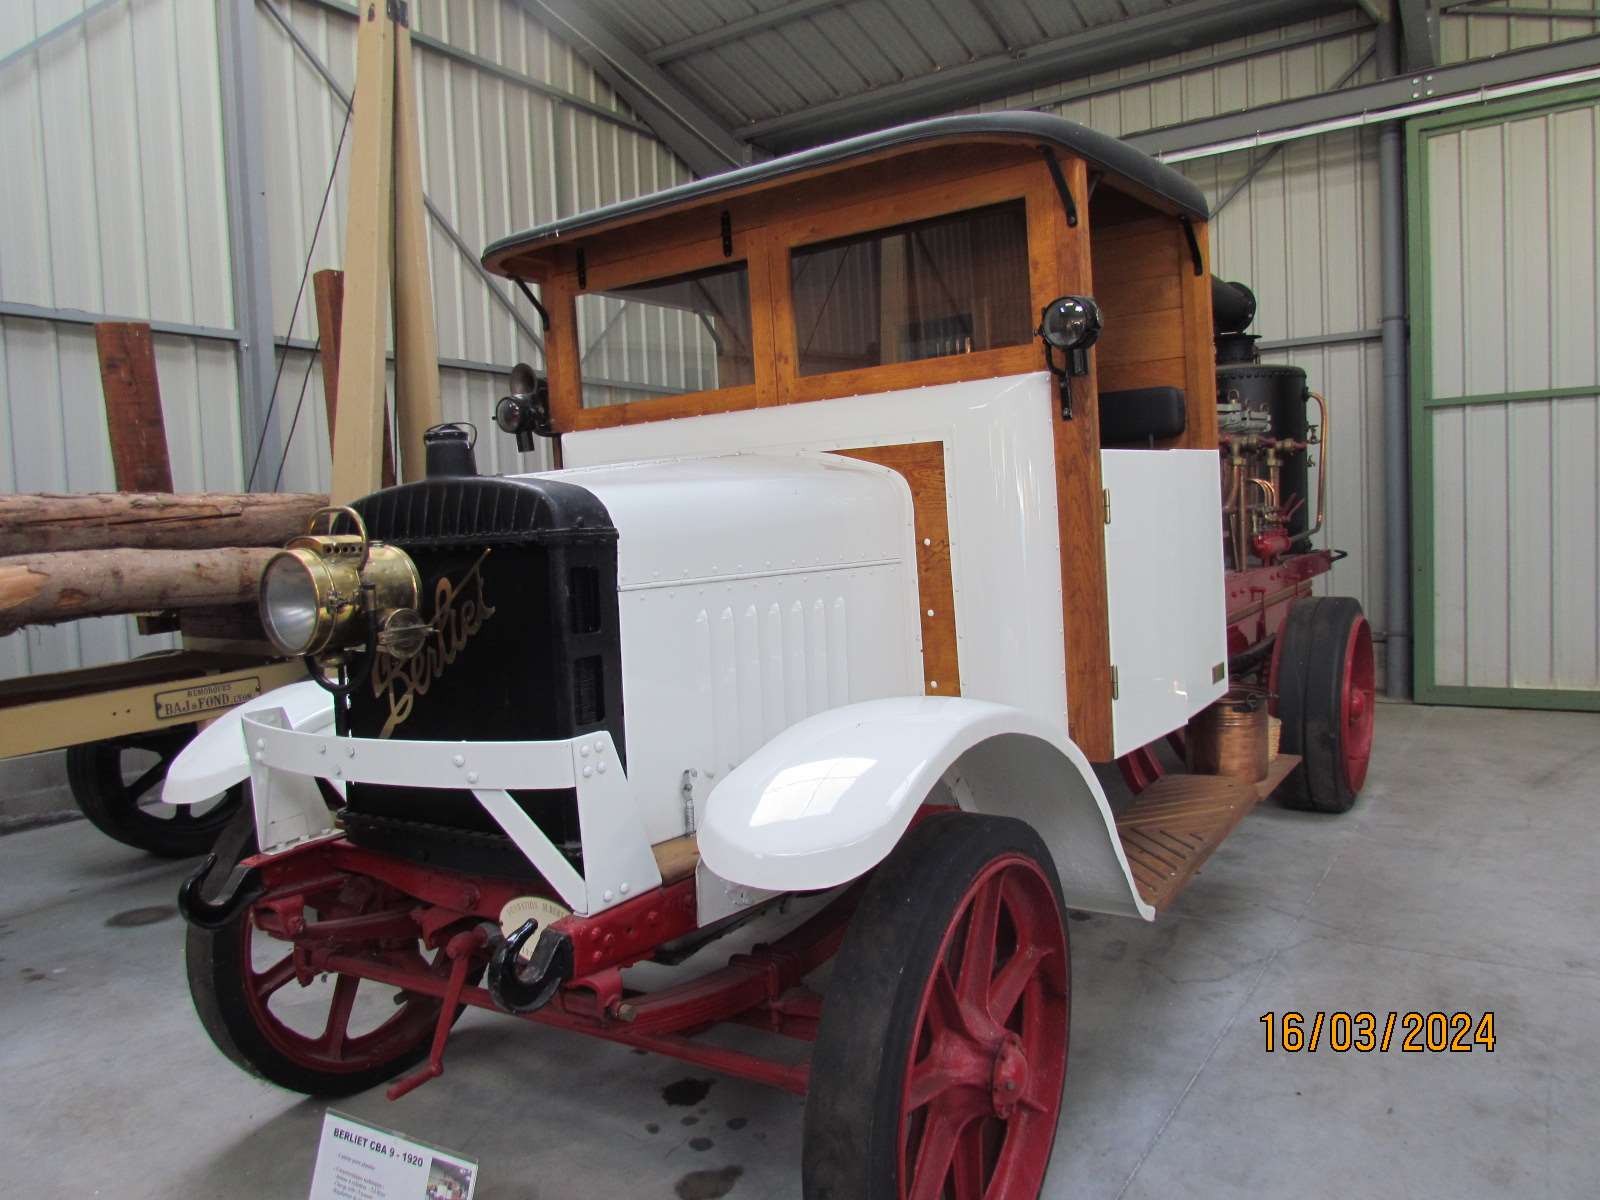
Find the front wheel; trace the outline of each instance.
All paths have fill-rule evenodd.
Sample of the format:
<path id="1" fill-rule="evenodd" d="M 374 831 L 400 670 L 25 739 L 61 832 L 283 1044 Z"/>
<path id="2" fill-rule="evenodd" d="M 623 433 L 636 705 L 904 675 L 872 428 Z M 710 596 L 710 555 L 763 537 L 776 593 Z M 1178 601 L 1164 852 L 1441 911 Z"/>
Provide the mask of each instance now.
<path id="1" fill-rule="evenodd" d="M 190 925 L 186 947 L 187 975 L 196 1012 L 215 1044 L 234 1064 L 281 1087 L 314 1096 L 337 1097 L 359 1092 L 391 1078 L 424 1057 L 440 1008 L 440 1000 L 340 973 L 300 978 L 292 946 L 257 929 L 248 906 L 228 925 L 214 931 Z M 219 864 L 210 874 L 207 891 L 222 886 L 233 864 L 255 852 L 255 830 L 247 807 L 220 837 L 216 847 Z M 322 919 L 358 916 L 374 907 L 373 889 L 338 889 L 316 898 L 315 917 Z M 373 948 L 389 964 L 449 973 L 442 949 L 429 965 L 418 946 Z"/>
<path id="2" fill-rule="evenodd" d="M 1048 852 L 1032 827 L 1014 819 L 952 813 L 930 816 L 903 839 L 869 883 L 835 963 L 819 1028 L 805 1113 L 803 1172 L 805 1200 L 1035 1200 L 1043 1183 L 1060 1113 L 1066 1066 L 1070 993 L 1066 926 L 1059 882 Z"/>

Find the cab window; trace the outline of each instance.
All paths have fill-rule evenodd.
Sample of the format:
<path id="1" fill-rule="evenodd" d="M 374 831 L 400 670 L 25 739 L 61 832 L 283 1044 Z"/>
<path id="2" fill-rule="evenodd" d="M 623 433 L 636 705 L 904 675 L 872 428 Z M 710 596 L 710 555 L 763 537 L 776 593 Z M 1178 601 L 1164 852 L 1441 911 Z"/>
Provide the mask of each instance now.
<path id="1" fill-rule="evenodd" d="M 754 382 L 748 266 L 739 262 L 577 296 L 578 340 L 584 409 L 750 384 Z"/>
<path id="2" fill-rule="evenodd" d="M 1017 200 L 792 249 L 790 267 L 798 373 L 804 376 L 961 354 L 1028 343 L 1032 336 L 1025 203 Z"/>

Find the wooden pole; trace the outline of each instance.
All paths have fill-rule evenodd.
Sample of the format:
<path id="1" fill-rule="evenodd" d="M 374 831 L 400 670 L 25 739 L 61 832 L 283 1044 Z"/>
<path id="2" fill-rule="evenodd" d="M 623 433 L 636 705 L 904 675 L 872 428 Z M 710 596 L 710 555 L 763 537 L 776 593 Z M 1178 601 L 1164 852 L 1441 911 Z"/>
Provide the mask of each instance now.
<path id="1" fill-rule="evenodd" d="M 202 549 L 235 546 L 278 546 L 306 530 L 311 514 L 328 503 L 321 494 L 277 493 L 132 493 L 65 494 L 0 494 L 0 556 L 119 547 L 153 549 Z"/>
<path id="2" fill-rule="evenodd" d="M 314 273 L 313 281 L 319 337 L 319 351 L 331 454 L 333 448 L 337 417 L 344 283 L 343 271 L 326 269 Z M 391 428 L 388 410 L 385 404 L 382 446 L 382 486 L 389 487 L 396 482 Z"/>
<path id="3" fill-rule="evenodd" d="M 95 331 L 116 487 L 128 492 L 171 492 L 173 488 L 150 325 L 143 323 L 101 322 L 95 325 Z"/>
<path id="4" fill-rule="evenodd" d="M 56 623 L 89 617 L 180 608 L 198 608 L 240 604 L 253 599 L 265 564 L 278 551 L 271 549 L 229 548 L 204 550 L 103 549 L 21 556 L 0 560 L 0 636 L 27 625 Z"/>
<path id="5" fill-rule="evenodd" d="M 380 485 L 386 364 L 386 332 L 390 295 L 390 260 L 393 248 L 394 186 L 393 167 L 394 25 L 385 3 L 363 4 L 357 40 L 357 74 L 346 237 L 346 288 L 341 327 L 337 418 L 330 497 L 333 504 L 345 504 L 376 489 Z"/>
<path id="6" fill-rule="evenodd" d="M 427 216 L 424 208 L 418 113 L 410 31 L 402 24 L 394 32 L 394 266 L 393 297 L 396 363 L 396 413 L 402 477 L 408 483 L 425 475 L 423 432 L 442 420 L 438 368 L 437 336 L 428 261 Z"/>

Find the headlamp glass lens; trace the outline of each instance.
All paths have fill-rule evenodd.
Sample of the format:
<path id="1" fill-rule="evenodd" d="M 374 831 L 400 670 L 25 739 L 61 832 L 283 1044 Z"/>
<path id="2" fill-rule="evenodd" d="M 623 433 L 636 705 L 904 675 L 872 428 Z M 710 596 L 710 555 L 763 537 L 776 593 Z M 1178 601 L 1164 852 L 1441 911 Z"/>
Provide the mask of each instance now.
<path id="1" fill-rule="evenodd" d="M 315 585 L 306 567 L 293 554 L 282 553 L 270 561 L 263 575 L 261 589 L 261 615 L 268 634 L 278 648 L 289 654 L 304 654 L 310 648 L 318 628 L 319 606 Z"/>
<path id="2" fill-rule="evenodd" d="M 1094 343 L 1100 331 L 1101 324 L 1098 308 L 1091 299 L 1074 296 L 1064 296 L 1058 298 L 1044 309 L 1041 319 L 1040 334 L 1047 343 L 1059 349 L 1069 350 L 1086 348 Z"/>

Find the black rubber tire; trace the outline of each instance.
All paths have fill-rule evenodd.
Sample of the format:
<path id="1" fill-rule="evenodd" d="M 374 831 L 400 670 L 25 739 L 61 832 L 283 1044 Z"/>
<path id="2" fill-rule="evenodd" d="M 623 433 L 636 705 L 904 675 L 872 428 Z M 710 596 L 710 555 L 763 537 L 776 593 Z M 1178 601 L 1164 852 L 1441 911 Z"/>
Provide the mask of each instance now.
<path id="1" fill-rule="evenodd" d="M 259 1078 L 304 1095 L 332 1098 L 351 1095 L 384 1083 L 426 1057 L 440 1001 L 417 997 L 406 1003 L 419 1005 L 416 1040 L 382 1062 L 364 1070 L 336 1073 L 309 1068 L 278 1050 L 255 1022 L 244 988 L 242 923 L 250 919 L 246 908 L 235 921 L 220 930 L 210 931 L 191 925 L 186 932 L 186 968 L 191 997 L 199 1020 L 219 1050 L 238 1067 Z M 257 851 L 252 809 L 245 807 L 218 839 L 214 848 L 219 860 L 202 889 L 202 897 L 212 900 L 225 883 L 233 865 Z"/>
<path id="2" fill-rule="evenodd" d="M 1349 597 L 1315 597 L 1294 602 L 1279 636 L 1280 647 L 1276 678 L 1277 714 L 1282 722 L 1280 751 L 1301 756 L 1303 761 L 1286 779 L 1277 792 L 1280 802 L 1292 809 L 1333 814 L 1349 811 L 1359 793 L 1348 786 L 1341 764 L 1344 754 L 1341 708 L 1345 650 L 1352 627 L 1365 617 L 1358 601 Z"/>
<path id="3" fill-rule="evenodd" d="M 77 807 L 98 830 L 117 841 L 161 857 L 182 858 L 205 854 L 243 805 L 244 785 L 229 788 L 221 800 L 196 817 L 183 808 L 170 818 L 158 817 L 141 807 L 141 802 L 165 777 L 165 766 L 195 735 L 194 725 L 121 739 L 101 741 L 69 747 L 66 757 L 68 783 Z M 125 752 L 146 750 L 160 755 L 159 773 L 151 775 L 152 782 L 138 791 L 124 779 L 122 760 Z"/>
<path id="4" fill-rule="evenodd" d="M 810 1086 L 805 1105 L 802 1162 L 804 1200 L 890 1200 L 897 1195 L 897 1167 L 902 1067 L 908 1058 L 922 990 L 958 903 L 973 879 L 997 856 L 1015 851 L 1035 860 L 1051 883 L 1066 931 L 1065 910 L 1051 854 L 1031 826 L 1017 819 L 943 812 L 926 819 L 902 839 L 870 880 L 834 962 L 811 1062 Z"/>

